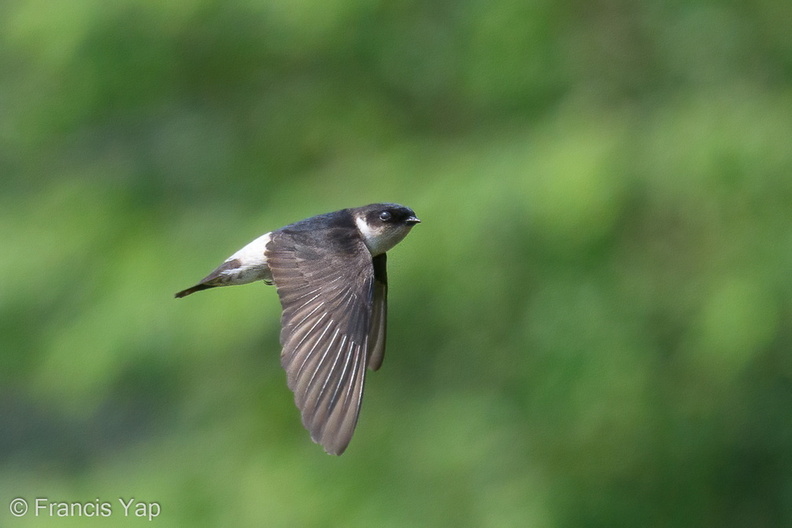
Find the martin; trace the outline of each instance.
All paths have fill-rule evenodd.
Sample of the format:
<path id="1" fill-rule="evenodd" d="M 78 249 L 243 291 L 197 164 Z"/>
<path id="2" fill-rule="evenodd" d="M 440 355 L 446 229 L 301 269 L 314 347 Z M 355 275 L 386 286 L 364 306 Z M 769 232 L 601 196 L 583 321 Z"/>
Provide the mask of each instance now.
<path id="1" fill-rule="evenodd" d="M 263 281 L 276 287 L 282 307 L 280 342 L 282 346 L 281 363 L 287 374 L 288 387 L 294 392 L 296 405 L 301 411 L 303 423 L 314 441 L 331 454 L 341 455 L 351 440 L 358 418 L 363 392 L 366 368 L 376 371 L 382 364 L 385 347 L 387 299 L 386 252 L 400 242 L 420 220 L 410 208 L 393 203 L 379 203 L 315 216 L 262 235 L 232 255 L 199 283 L 175 294 L 180 298 L 205 289 Z"/>

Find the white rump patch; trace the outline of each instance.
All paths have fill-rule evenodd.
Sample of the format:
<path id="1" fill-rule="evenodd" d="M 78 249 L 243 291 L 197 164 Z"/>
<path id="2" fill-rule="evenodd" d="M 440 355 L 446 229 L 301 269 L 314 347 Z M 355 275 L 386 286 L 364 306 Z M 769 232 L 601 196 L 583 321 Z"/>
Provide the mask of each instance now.
<path id="1" fill-rule="evenodd" d="M 232 284 L 242 284 L 252 282 L 259 280 L 272 281 L 272 276 L 267 261 L 265 251 L 267 245 L 271 239 L 271 233 L 266 233 L 248 244 L 229 257 L 226 261 L 236 260 L 241 264 L 237 268 L 224 271 L 223 274 L 227 276 Z"/>
<path id="2" fill-rule="evenodd" d="M 251 242 L 229 257 L 227 260 L 237 259 L 241 262 L 243 266 L 256 266 L 267 265 L 267 260 L 265 255 L 266 245 L 271 241 L 271 233 L 266 233 Z"/>

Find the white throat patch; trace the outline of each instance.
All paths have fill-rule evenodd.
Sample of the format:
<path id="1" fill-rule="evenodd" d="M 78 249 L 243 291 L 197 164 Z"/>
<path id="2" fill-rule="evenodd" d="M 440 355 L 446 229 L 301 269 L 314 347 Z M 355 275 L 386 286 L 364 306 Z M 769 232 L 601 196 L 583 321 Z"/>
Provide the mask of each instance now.
<path id="1" fill-rule="evenodd" d="M 386 252 L 379 247 L 382 245 L 382 232 L 371 227 L 364 217 L 359 216 L 354 220 L 357 225 L 364 242 L 371 253 L 371 256 L 375 257 L 381 253 Z"/>
<path id="2" fill-rule="evenodd" d="M 355 220 L 357 227 L 364 241 L 372 256 L 377 256 L 386 252 L 392 248 L 406 236 L 410 229 L 410 226 L 399 226 L 387 225 L 377 228 L 370 226 L 363 217 L 356 217 Z"/>

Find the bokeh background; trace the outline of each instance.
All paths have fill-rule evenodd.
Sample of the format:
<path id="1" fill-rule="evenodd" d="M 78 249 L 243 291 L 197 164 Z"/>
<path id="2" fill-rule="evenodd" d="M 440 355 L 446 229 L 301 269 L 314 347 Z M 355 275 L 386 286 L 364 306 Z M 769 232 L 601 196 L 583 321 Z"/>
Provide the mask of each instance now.
<path id="1" fill-rule="evenodd" d="M 117 498 L 160 503 L 159 527 L 325 527 L 776 527 L 792 525 L 792 7 L 788 0 L 584 1 L 148 0 L 7 0 L 0 4 L 0 518 L 1 526 L 141 526 L 140 518 L 125 519 Z M 205 292 L 179 301 L 172 298 L 257 235 L 307 216 L 380 200 L 412 206 L 424 222 L 390 255 L 390 344 L 383 369 L 370 376 L 357 434 L 342 458 L 327 456 L 304 432 L 278 361 L 279 304 L 274 289 L 261 284 Z M 111 518 L 12 517 L 7 505 L 15 497 L 72 502 L 113 502 Z"/>

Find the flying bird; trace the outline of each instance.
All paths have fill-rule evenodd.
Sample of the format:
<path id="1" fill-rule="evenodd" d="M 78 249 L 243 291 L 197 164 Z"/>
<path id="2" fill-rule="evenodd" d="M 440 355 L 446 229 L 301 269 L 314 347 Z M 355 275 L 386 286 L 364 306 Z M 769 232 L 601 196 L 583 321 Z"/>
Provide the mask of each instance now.
<path id="1" fill-rule="evenodd" d="M 280 341 L 282 346 L 281 363 L 287 374 L 288 386 L 293 392 L 305 426 L 313 440 L 331 454 L 341 455 L 351 440 L 358 418 L 363 392 L 366 369 L 376 370 L 381 366 L 385 349 L 387 302 L 386 252 L 400 242 L 419 221 L 411 208 L 391 203 L 378 203 L 315 216 L 262 235 L 229 257 L 199 283 L 175 294 L 180 298 L 205 289 L 262 281 L 275 286 L 282 306 Z"/>

